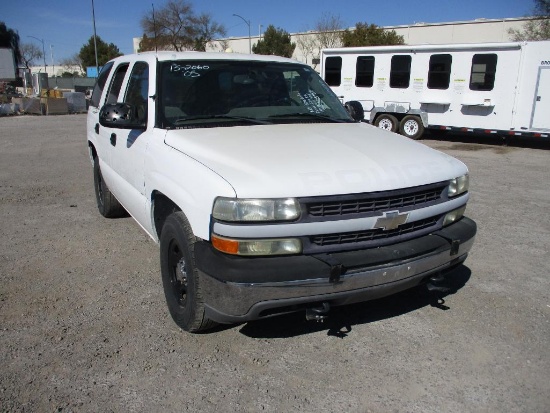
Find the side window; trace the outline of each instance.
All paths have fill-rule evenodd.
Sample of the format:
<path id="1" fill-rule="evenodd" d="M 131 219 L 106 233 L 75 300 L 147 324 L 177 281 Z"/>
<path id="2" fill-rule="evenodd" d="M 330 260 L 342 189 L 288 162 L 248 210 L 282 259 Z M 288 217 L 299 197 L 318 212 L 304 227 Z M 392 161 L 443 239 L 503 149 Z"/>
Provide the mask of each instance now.
<path id="1" fill-rule="evenodd" d="M 411 56 L 407 55 L 393 55 L 391 61 L 390 84 L 390 88 L 404 88 L 404 89 L 409 87 L 411 70 Z"/>
<path id="2" fill-rule="evenodd" d="M 110 62 L 105 64 L 102 69 L 99 75 L 93 90 L 90 105 L 97 108 L 98 107 L 105 84 L 110 72 L 114 62 Z"/>
<path id="3" fill-rule="evenodd" d="M 449 89 L 452 60 L 452 56 L 449 54 L 435 54 L 430 56 L 428 78 L 427 87 L 430 89 Z"/>
<path id="4" fill-rule="evenodd" d="M 128 69 L 129 63 L 125 63 L 118 66 L 112 79 L 108 92 L 106 102 L 107 104 L 112 103 L 117 103 L 118 97 L 122 86 L 123 80 Z"/>
<path id="5" fill-rule="evenodd" d="M 497 54 L 475 54 L 473 57 L 472 62 L 470 82 L 470 90 L 489 91 L 494 88 L 495 77 L 497 62 Z"/>
<path id="6" fill-rule="evenodd" d="M 326 83 L 330 86 L 339 86 L 341 83 L 341 79 L 342 57 L 327 57 L 325 61 L 325 71 L 324 75 Z"/>
<path id="7" fill-rule="evenodd" d="M 144 123 L 148 122 L 147 121 L 148 88 L 149 84 L 148 79 L 148 64 L 144 62 L 137 62 L 133 67 L 128 84 L 125 97 L 124 102 L 130 104 L 135 107 L 136 115 L 136 119 Z"/>
<path id="8" fill-rule="evenodd" d="M 374 56 L 358 56 L 356 64 L 356 76 L 355 85 L 359 87 L 372 87 L 374 78 L 375 58 Z"/>

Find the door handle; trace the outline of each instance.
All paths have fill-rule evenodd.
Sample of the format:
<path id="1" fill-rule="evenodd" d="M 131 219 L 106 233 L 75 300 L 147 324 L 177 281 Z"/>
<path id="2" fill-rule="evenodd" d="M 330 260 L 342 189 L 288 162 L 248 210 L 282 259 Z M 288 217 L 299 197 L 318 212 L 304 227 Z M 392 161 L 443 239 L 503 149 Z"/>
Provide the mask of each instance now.
<path id="1" fill-rule="evenodd" d="M 112 133 L 110 137 L 110 142 L 112 146 L 116 146 L 116 138 L 117 138 L 115 133 Z"/>
<path id="2" fill-rule="evenodd" d="M 536 102 L 541 101 L 541 96 L 537 96 L 536 101 L 538 101 Z"/>
<path id="3" fill-rule="evenodd" d="M 99 134 L 99 123 L 96 123 L 95 126 L 95 133 L 98 134 Z"/>

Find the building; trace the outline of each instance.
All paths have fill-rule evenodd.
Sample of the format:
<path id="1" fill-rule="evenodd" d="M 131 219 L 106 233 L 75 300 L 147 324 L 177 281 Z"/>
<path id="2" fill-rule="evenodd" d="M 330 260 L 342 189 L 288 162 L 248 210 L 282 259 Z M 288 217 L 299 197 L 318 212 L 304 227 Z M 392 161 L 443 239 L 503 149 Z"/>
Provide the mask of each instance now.
<path id="1" fill-rule="evenodd" d="M 394 30 L 399 35 L 403 36 L 405 43 L 413 45 L 424 44 L 480 43 L 491 42 L 506 42 L 512 40 L 509 33 L 509 29 L 521 29 L 530 18 L 523 17 L 521 18 L 489 19 L 479 19 L 468 21 L 447 22 L 439 23 L 415 23 L 410 25 L 388 26 L 382 28 L 389 30 Z M 234 52 L 241 53 L 249 53 L 249 37 L 245 37 L 234 37 L 212 42 L 206 51 L 224 51 L 226 46 Z M 302 36 L 314 36 L 316 32 L 292 33 L 291 38 L 297 45 L 293 57 L 301 62 L 312 64 L 312 57 L 307 55 L 299 48 L 297 39 Z M 133 38 L 134 52 L 138 51 L 141 38 Z M 261 37 L 255 34 L 251 39 L 252 46 L 256 44 Z"/>

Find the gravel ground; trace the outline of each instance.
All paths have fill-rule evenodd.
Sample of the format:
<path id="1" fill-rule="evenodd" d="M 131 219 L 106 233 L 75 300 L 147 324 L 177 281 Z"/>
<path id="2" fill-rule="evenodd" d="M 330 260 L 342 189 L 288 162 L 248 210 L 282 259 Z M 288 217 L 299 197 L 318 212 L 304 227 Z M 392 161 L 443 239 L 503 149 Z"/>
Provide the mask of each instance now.
<path id="1" fill-rule="evenodd" d="M 167 313 L 160 280 L 157 246 L 131 218 L 108 220 L 100 217 L 95 204 L 92 173 L 85 142 L 85 114 L 53 117 L 0 117 L 0 349 L 0 407 L 2 411 L 47 412 L 148 411 L 397 412 L 550 412 L 549 356 L 550 326 L 550 225 L 546 208 L 550 203 L 550 152 L 543 148 L 504 147 L 460 142 L 428 140 L 424 143 L 457 157 L 469 165 L 471 176 L 471 200 L 466 214 L 478 222 L 478 237 L 468 261 L 455 272 L 455 291 L 438 304 L 421 288 L 381 300 L 334 309 L 326 324 L 307 323 L 301 313 L 241 325 L 225 326 L 206 334 L 192 335 L 179 330 Z"/>

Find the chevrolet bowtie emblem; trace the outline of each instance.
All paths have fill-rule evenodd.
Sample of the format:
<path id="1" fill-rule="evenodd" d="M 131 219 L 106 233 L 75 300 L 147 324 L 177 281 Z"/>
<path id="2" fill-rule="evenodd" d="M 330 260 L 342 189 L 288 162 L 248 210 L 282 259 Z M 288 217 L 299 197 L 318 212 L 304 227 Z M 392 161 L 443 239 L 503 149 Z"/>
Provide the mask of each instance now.
<path id="1" fill-rule="evenodd" d="M 399 225 L 403 224 L 407 221 L 409 214 L 407 213 L 401 214 L 397 211 L 393 211 L 389 212 L 385 212 L 383 217 L 378 218 L 373 228 L 380 228 L 384 230 L 390 230 L 397 229 Z"/>

